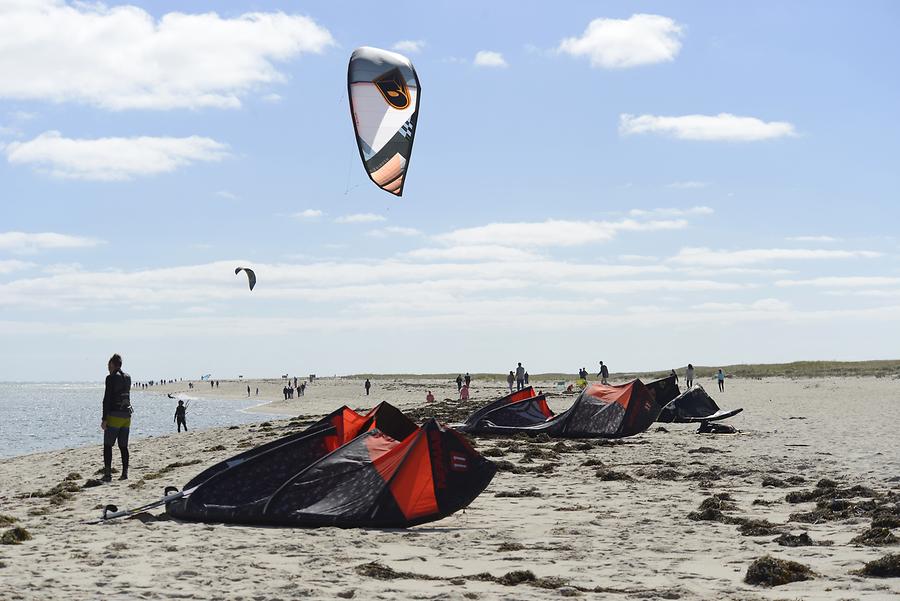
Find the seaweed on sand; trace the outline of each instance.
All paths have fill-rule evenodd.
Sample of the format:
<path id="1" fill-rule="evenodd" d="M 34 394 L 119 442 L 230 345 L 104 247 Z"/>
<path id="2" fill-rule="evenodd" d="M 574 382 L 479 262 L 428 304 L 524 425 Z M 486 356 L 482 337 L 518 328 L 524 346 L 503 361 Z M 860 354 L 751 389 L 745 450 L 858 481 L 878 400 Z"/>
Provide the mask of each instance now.
<path id="1" fill-rule="evenodd" d="M 813 579 L 815 574 L 810 568 L 802 564 L 792 561 L 779 559 L 766 555 L 756 560 L 749 566 L 744 580 L 749 584 L 772 587 L 791 583 Z"/>

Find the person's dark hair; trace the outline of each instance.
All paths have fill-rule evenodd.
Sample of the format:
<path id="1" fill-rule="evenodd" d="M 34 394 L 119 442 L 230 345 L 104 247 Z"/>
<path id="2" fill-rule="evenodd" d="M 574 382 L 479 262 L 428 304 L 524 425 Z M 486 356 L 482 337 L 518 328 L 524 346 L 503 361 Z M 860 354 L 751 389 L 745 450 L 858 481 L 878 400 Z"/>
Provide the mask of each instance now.
<path id="1" fill-rule="evenodd" d="M 109 362 L 118 367 L 122 367 L 122 357 L 118 353 L 114 353 L 109 360 Z"/>
<path id="2" fill-rule="evenodd" d="M 689 368 L 693 369 L 693 365 L 689 363 L 688 365 L 688 369 Z"/>

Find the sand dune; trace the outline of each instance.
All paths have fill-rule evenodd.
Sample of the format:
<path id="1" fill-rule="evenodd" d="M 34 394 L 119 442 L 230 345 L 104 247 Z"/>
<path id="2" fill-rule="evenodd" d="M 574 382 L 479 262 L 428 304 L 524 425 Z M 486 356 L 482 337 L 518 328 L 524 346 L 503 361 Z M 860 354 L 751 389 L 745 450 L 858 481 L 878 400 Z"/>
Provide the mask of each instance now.
<path id="1" fill-rule="evenodd" d="M 620 442 L 481 438 L 476 446 L 502 467 L 488 489 L 463 513 L 409 530 L 321 529 L 311 530 L 177 523 L 156 509 L 143 518 L 92 526 L 80 522 L 98 515 L 103 503 L 131 506 L 157 497 L 166 484 L 180 486 L 205 466 L 284 433 L 291 422 L 279 415 L 303 416 L 296 424 L 345 404 L 362 409 L 384 399 L 406 410 L 423 406 L 426 388 L 439 399 L 456 397 L 455 383 L 433 380 L 377 380 L 368 399 L 359 380 L 319 380 L 299 399 L 280 401 L 281 380 L 260 381 L 260 400 L 273 415 L 272 423 L 199 431 L 133 442 L 131 480 L 81 489 L 102 464 L 99 445 L 0 460 L 0 514 L 15 518 L 34 538 L 17 545 L 0 545 L 0 599 L 286 599 L 293 598 L 426 599 L 549 599 L 564 596 L 633 599 L 887 599 L 900 597 L 900 578 L 878 579 L 852 574 L 866 562 L 900 549 L 850 542 L 870 528 L 867 500 L 900 515 L 900 436 L 900 382 L 892 378 L 728 380 L 726 394 L 712 394 L 723 408 L 744 406 L 744 413 L 730 421 L 743 432 L 729 436 L 697 435 L 695 426 L 669 425 Z M 743 582 L 750 562 L 766 554 L 807 564 L 817 575 L 811 580 L 766 589 Z M 790 503 L 825 477 L 862 495 L 842 504 L 824 502 L 818 515 L 815 500 Z M 222 382 L 219 389 L 168 386 L 195 397 L 246 398 L 246 382 Z M 474 404 L 499 396 L 506 384 L 475 382 Z M 782 533 L 797 535 L 806 532 L 817 546 L 786 547 L 773 541 Z M 712 520 L 688 519 L 704 503 Z M 565 409 L 572 397 L 554 397 L 553 410 Z M 552 382 L 536 382 L 536 386 L 552 391 Z"/>

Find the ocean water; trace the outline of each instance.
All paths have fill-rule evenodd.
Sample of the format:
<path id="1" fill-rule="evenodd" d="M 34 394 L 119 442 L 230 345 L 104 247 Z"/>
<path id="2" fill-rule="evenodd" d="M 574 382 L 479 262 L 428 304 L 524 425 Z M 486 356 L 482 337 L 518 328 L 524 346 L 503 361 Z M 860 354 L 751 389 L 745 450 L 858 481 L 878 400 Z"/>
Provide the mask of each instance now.
<path id="1" fill-rule="evenodd" d="M 103 383 L 22 383 L 0 382 L 0 458 L 90 444 L 102 445 L 102 434 L 100 427 L 102 400 L 104 389 Z M 151 389 L 146 391 L 132 389 L 131 396 L 134 412 L 130 437 L 134 439 L 177 432 L 173 418 L 177 401 Z M 271 420 L 271 415 L 252 412 L 252 406 L 245 401 L 196 399 L 181 395 L 188 403 L 187 422 L 190 429 L 198 429 Z"/>

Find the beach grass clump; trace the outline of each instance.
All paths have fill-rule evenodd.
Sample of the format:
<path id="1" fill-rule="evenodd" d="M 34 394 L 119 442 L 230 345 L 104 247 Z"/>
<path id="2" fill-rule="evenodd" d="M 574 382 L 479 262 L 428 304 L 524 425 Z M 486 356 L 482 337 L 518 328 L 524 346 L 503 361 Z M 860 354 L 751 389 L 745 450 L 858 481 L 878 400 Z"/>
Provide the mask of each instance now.
<path id="1" fill-rule="evenodd" d="M 871 528 L 900 528 L 900 516 L 886 513 L 882 513 L 876 512 L 872 517 L 872 521 Z"/>
<path id="2" fill-rule="evenodd" d="M 14 527 L 4 532 L 0 537 L 0 544 L 11 545 L 20 544 L 25 541 L 31 540 L 32 536 L 29 531 L 22 527 Z"/>
<path id="3" fill-rule="evenodd" d="M 609 469 L 602 468 L 595 471 L 595 476 L 602 481 L 632 481 L 635 479 L 627 473 Z"/>
<path id="4" fill-rule="evenodd" d="M 540 497 L 543 495 L 535 486 L 527 489 L 521 489 L 517 491 L 501 491 L 495 494 L 496 497 L 518 498 L 527 497 Z"/>
<path id="5" fill-rule="evenodd" d="M 900 577 L 900 553 L 889 554 L 865 564 L 863 568 L 856 573 L 864 576 L 885 578 L 888 577 Z"/>
<path id="6" fill-rule="evenodd" d="M 518 466 L 507 460 L 501 460 L 493 462 L 496 467 L 498 471 L 504 472 L 508 472 L 516 474 L 520 474 L 525 473 L 524 469 Z"/>
<path id="7" fill-rule="evenodd" d="M 525 451 L 521 460 L 522 463 L 529 463 L 538 460 L 546 460 L 557 459 L 559 458 L 559 454 L 552 450 L 538 448 L 530 448 Z"/>
<path id="8" fill-rule="evenodd" d="M 888 546 L 900 544 L 900 539 L 892 533 L 890 529 L 886 528 L 870 528 L 861 534 L 853 538 L 850 542 L 857 545 L 874 546 Z"/>
<path id="9" fill-rule="evenodd" d="M 82 488 L 90 488 L 100 486 L 104 483 L 101 480 L 97 479 L 87 479 L 83 485 L 82 484 Z"/>
<path id="10" fill-rule="evenodd" d="M 791 547 L 814 546 L 817 544 L 811 538 L 808 533 L 804 532 L 798 535 L 794 535 L 789 533 L 783 533 L 772 541 L 781 546 Z"/>
<path id="11" fill-rule="evenodd" d="M 68 498 L 71 498 L 71 493 L 79 491 L 80 489 L 79 485 L 73 481 L 65 480 L 44 491 L 35 491 L 24 495 L 27 497 L 32 497 L 45 498 L 54 497 L 60 495 L 64 496 L 68 493 Z"/>
<path id="12" fill-rule="evenodd" d="M 764 519 L 760 520 L 756 519 L 743 519 L 740 524 L 738 530 L 744 536 L 748 536 L 752 537 L 759 536 L 770 536 L 781 532 L 781 527 Z"/>
<path id="13" fill-rule="evenodd" d="M 502 457 L 506 455 L 506 451 L 499 447 L 491 447 L 481 451 L 481 454 L 486 457 Z"/>
<path id="14" fill-rule="evenodd" d="M 10 526 L 11 525 L 18 521 L 17 518 L 4 514 L 0 514 L 0 527 Z"/>
<path id="15" fill-rule="evenodd" d="M 512 552 L 524 550 L 526 548 L 523 544 L 516 542 L 504 542 L 499 545 L 497 551 L 500 552 Z"/>
<path id="16" fill-rule="evenodd" d="M 773 587 L 795 582 L 810 580 L 814 578 L 815 574 L 808 566 L 792 561 L 779 559 L 766 555 L 756 560 L 749 566 L 744 580 L 748 584 Z"/>
<path id="17" fill-rule="evenodd" d="M 765 476 L 762 481 L 762 487 L 785 488 L 789 486 L 789 485 L 786 481 L 772 476 Z"/>
<path id="18" fill-rule="evenodd" d="M 79 473 L 75 472 L 70 472 L 64 479 L 64 481 L 73 481 L 80 480 L 82 477 Z"/>

